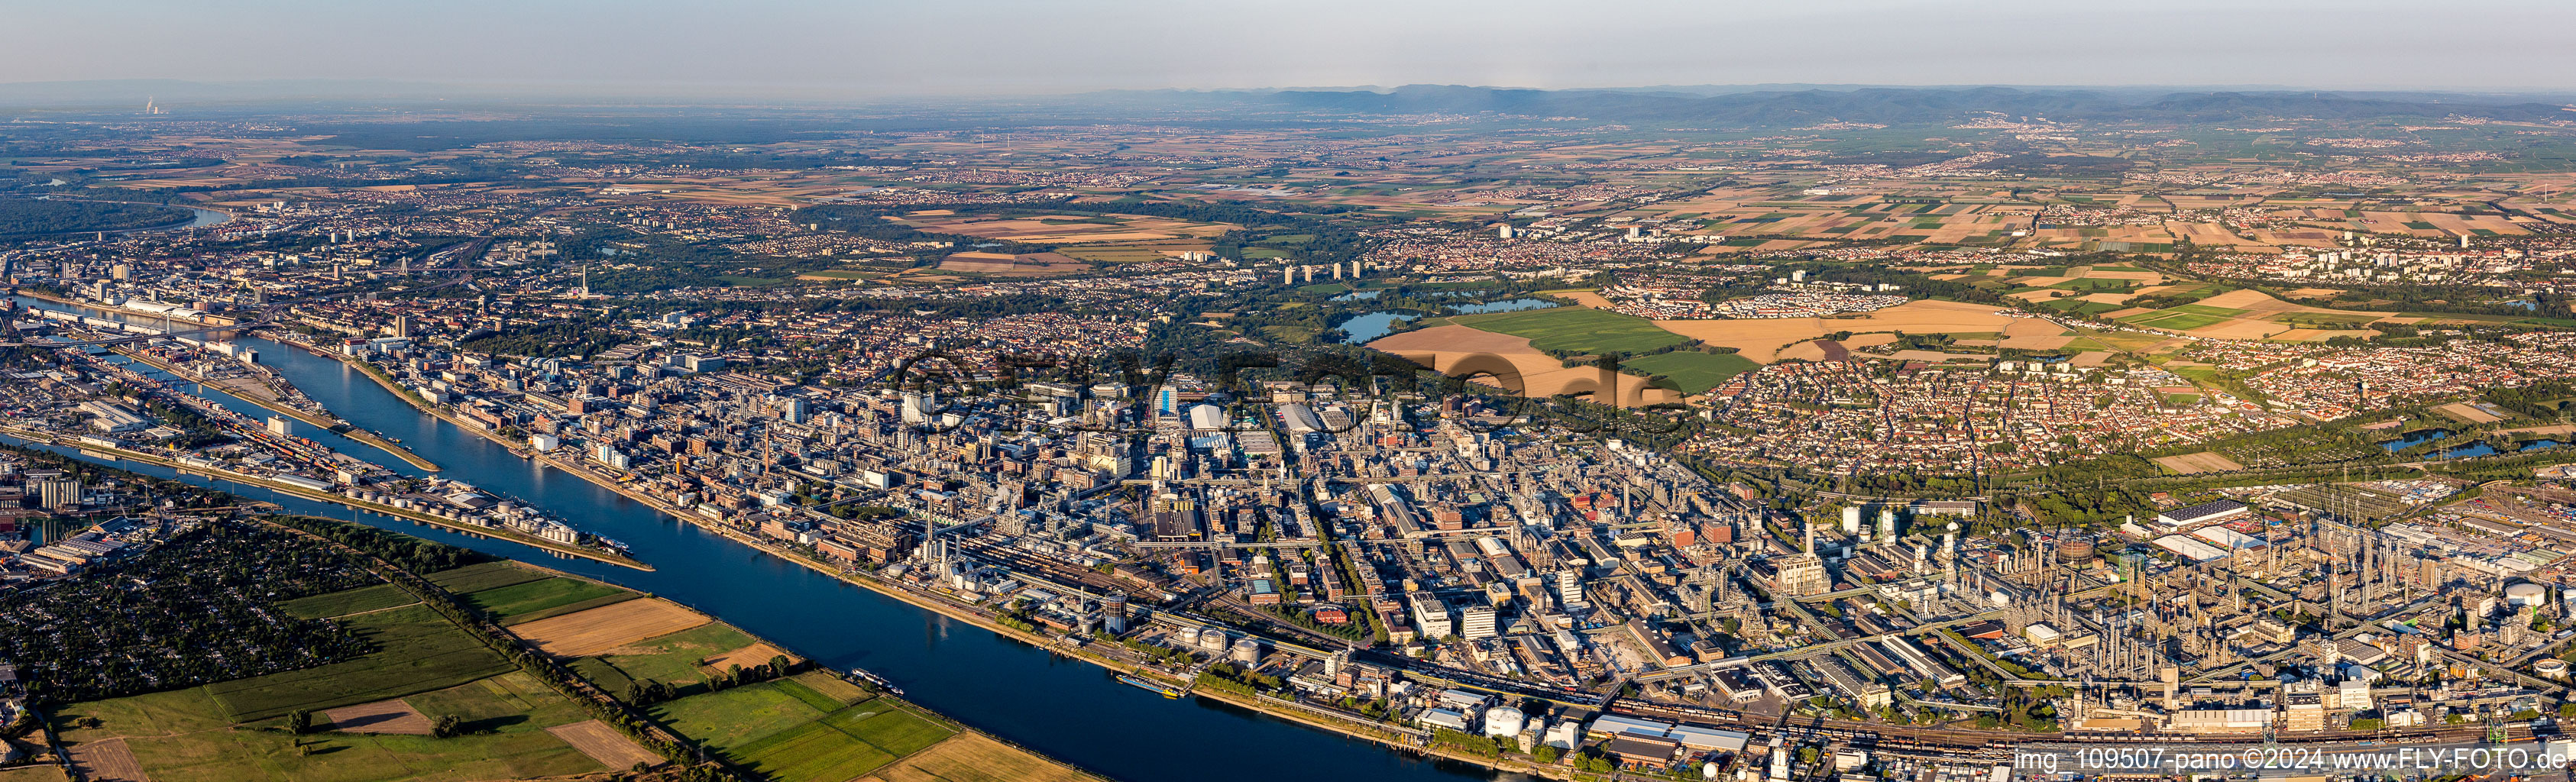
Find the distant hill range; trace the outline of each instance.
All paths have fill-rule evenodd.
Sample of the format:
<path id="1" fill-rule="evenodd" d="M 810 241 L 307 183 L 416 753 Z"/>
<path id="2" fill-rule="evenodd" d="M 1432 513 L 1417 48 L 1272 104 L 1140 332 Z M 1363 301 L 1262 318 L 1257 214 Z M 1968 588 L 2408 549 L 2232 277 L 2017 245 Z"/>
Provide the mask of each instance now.
<path id="1" fill-rule="evenodd" d="M 1570 117 L 1596 122 L 1723 127 L 1791 127 L 1837 122 L 1901 125 L 1949 124 L 1991 114 L 2066 122 L 2168 124 L 2273 119 L 2361 120 L 2460 116 L 2519 122 L 2576 121 L 2576 112 L 2553 100 L 2570 96 L 2404 92 L 2238 91 L 1980 87 L 1946 88 L 1883 87 L 1727 90 L 1719 87 L 1670 87 L 1627 90 L 1547 90 L 1412 84 L 1390 90 L 1165 91 L 1116 93 L 1142 101 L 1368 115 L 1496 113 L 1532 117 Z"/>

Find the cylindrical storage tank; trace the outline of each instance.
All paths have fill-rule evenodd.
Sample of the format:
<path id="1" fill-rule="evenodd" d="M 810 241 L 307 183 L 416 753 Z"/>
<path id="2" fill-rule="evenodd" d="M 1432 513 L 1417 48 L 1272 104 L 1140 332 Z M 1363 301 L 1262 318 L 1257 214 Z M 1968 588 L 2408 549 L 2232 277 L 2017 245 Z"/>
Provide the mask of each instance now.
<path id="1" fill-rule="evenodd" d="M 1206 650 L 1214 652 L 1223 652 L 1227 647 L 1227 637 L 1223 631 L 1213 628 L 1204 628 L 1200 631 L 1199 642 L 1201 647 Z"/>
<path id="2" fill-rule="evenodd" d="M 1522 732 L 1526 725 L 1526 718 L 1523 712 L 1515 708 L 1507 707 L 1493 707 L 1484 713 L 1484 734 L 1490 737 L 1503 737 L 1516 736 Z"/>
<path id="3" fill-rule="evenodd" d="M 1104 596 L 1101 602 L 1103 624 L 1106 631 L 1113 634 L 1124 634 L 1128 628 L 1128 595 L 1123 591 L 1111 591 Z"/>
<path id="4" fill-rule="evenodd" d="M 1257 664 L 1261 656 L 1261 643 L 1251 638 L 1244 638 L 1236 641 L 1232 646 L 1230 657 L 1232 661 L 1248 665 Z"/>
<path id="5" fill-rule="evenodd" d="M 2095 557 L 2095 545 L 2093 539 L 2088 536 L 2071 534 L 2060 538 L 2056 544 L 2056 554 L 2062 562 L 2073 563 L 2089 561 Z"/>
<path id="6" fill-rule="evenodd" d="M 2568 677 L 2569 665 L 2566 661 L 2554 658 L 2546 658 L 2533 664 L 2534 671 L 2545 678 L 2563 680 Z"/>
<path id="7" fill-rule="evenodd" d="M 2548 590 L 2544 585 L 2526 582 L 2509 585 L 2504 590 L 2509 605 L 2516 608 L 2544 605 L 2548 598 Z"/>

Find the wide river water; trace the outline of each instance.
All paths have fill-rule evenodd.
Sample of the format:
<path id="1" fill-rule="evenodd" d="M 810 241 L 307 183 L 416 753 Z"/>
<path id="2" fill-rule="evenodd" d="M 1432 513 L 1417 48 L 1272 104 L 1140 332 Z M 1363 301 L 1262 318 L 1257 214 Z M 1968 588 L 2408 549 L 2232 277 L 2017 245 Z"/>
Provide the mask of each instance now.
<path id="1" fill-rule="evenodd" d="M 1067 659 L 763 554 L 566 473 L 519 458 L 497 444 L 418 411 L 362 374 L 333 359 L 269 340 L 244 337 L 235 341 L 258 349 L 260 358 L 343 419 L 391 437 L 444 469 L 439 475 L 528 501 L 579 528 L 627 543 L 634 557 L 658 568 L 649 572 L 567 557 L 513 543 L 452 533 L 432 527 L 191 476 L 182 479 L 285 506 L 294 512 L 352 520 L 592 577 L 677 600 L 834 668 L 864 667 L 904 687 L 908 698 L 968 724 L 1110 777 L 1129 782 L 1314 782 L 1318 780 L 1462 780 L 1495 778 L 1488 768 L 1405 755 L 1376 745 L 1203 699 L 1170 700 L 1118 682 L 1105 668 Z M 425 473 L 381 451 L 296 422 L 295 433 L 409 476 Z M 209 389 L 194 390 L 232 409 L 263 420 L 272 413 Z M 120 468 L 169 477 L 167 469 L 120 461 Z M 69 308 L 19 297 L 21 307 Z"/>

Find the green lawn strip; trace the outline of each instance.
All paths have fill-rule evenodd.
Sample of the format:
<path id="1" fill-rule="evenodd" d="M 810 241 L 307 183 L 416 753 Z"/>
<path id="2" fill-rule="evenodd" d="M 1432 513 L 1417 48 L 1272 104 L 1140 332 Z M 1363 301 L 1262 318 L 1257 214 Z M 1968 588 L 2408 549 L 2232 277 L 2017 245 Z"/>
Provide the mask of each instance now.
<path id="1" fill-rule="evenodd" d="M 549 578 L 547 574 L 523 567 L 507 561 L 497 561 L 457 568 L 426 575 L 426 579 L 452 593 L 463 594 Z"/>
<path id="2" fill-rule="evenodd" d="M 1559 307 L 1555 308 L 1455 317 L 1454 322 L 1479 329 L 1529 338 L 1533 347 L 1542 350 L 1571 351 L 1581 353 L 1616 352 L 1636 353 L 1685 342 L 1687 338 L 1663 329 L 1645 319 L 1613 312 L 1582 307 Z"/>
<path id="3" fill-rule="evenodd" d="M 343 621 L 374 644 L 379 651 L 353 660 L 209 685 L 205 688 L 234 722 L 245 722 L 281 716 L 298 709 L 317 710 L 425 692 L 514 670 L 514 666 L 425 606 L 410 606 L 354 616 Z"/>
<path id="4" fill-rule="evenodd" d="M 1696 395 L 1705 393 L 1736 375 L 1760 368 L 1760 364 L 1738 354 L 1710 354 L 1691 351 L 1674 352 L 1628 360 L 1622 365 L 1652 374 L 1666 376 L 1686 394 Z"/>
<path id="5" fill-rule="evenodd" d="M 608 596 L 633 593 L 619 588 L 581 579 L 557 577 L 473 592 L 462 596 L 466 603 L 493 615 L 507 617 Z"/>
<path id="6" fill-rule="evenodd" d="M 417 599 L 398 585 L 387 583 L 355 589 L 310 596 L 284 602 L 279 605 L 280 609 L 291 615 L 301 618 L 327 618 L 397 607 L 417 603 Z"/>
<path id="7" fill-rule="evenodd" d="M 621 590 L 617 593 L 566 604 L 515 614 L 507 617 L 503 624 L 508 625 L 515 625 L 596 608 L 630 600 L 641 596 L 640 594 Z"/>

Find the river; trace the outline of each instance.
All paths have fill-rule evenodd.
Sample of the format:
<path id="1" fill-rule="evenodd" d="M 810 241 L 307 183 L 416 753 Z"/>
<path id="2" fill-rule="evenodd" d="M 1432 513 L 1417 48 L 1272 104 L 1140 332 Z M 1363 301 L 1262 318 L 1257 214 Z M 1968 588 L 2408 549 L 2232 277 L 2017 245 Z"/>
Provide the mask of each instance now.
<path id="1" fill-rule="evenodd" d="M 295 512 L 352 520 L 600 579 L 682 602 L 833 668 L 864 667 L 903 686 L 909 699 L 991 733 L 1116 779 L 1131 782 L 1191 782 L 1218 777 L 1239 782 L 1310 782 L 1321 779 L 1420 780 L 1492 779 L 1496 774 L 1482 767 L 1403 755 L 1373 744 L 1203 699 L 1172 700 L 1117 682 L 1107 669 L 1070 660 L 812 571 L 703 530 L 572 475 L 518 458 L 497 444 L 427 415 L 339 361 L 266 339 L 237 337 L 314 399 L 353 424 L 387 435 L 445 469 L 440 476 L 523 499 L 582 529 L 627 543 L 634 557 L 658 568 L 647 572 L 565 557 L 515 543 L 476 537 L 233 484 L 218 484 L 237 495 L 279 503 Z M 423 474 L 387 454 L 298 423 L 296 432 L 406 475 Z M 208 393 L 208 398 L 245 413 L 266 416 L 246 403 Z M 169 477 L 169 470 L 120 461 L 123 469 Z M 64 310 L 61 305 L 21 298 L 21 305 Z"/>

